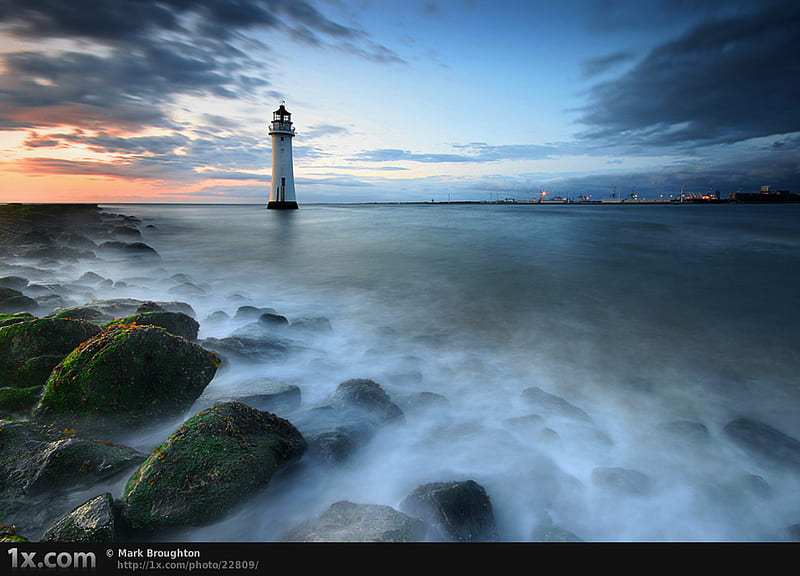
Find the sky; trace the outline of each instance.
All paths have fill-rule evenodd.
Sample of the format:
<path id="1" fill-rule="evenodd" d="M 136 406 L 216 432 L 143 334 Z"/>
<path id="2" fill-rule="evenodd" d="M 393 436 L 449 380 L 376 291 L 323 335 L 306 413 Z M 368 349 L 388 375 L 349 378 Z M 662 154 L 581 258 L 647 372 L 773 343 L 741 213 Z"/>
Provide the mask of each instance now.
<path id="1" fill-rule="evenodd" d="M 0 0 L 0 202 L 97 202 L 266 203 L 271 179 L 271 143 L 267 131 L 274 110 L 284 101 L 297 131 L 292 145 L 298 202 L 458 201 L 550 197 L 666 197 L 682 193 L 757 191 L 763 184 L 800 193 L 800 3 L 790 0 L 305 0 Z"/>

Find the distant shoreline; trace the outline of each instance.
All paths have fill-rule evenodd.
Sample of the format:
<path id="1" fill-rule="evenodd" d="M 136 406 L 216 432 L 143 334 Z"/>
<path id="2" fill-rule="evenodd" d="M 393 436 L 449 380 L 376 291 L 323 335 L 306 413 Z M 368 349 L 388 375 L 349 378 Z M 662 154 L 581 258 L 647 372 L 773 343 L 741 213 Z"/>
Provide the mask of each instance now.
<path id="1" fill-rule="evenodd" d="M 708 200 L 699 199 L 671 200 L 608 200 L 586 201 L 553 200 L 537 201 L 380 201 L 342 202 L 300 202 L 299 206 L 409 206 L 416 205 L 439 206 L 467 205 L 484 206 L 536 206 L 540 205 L 555 206 L 611 206 L 696 205 L 773 205 L 800 204 L 800 195 L 797 199 L 741 200 L 718 199 Z M 63 206 L 91 206 L 98 207 L 102 205 L 112 206 L 119 205 L 232 206 L 266 206 L 266 202 L 220 203 L 170 202 L 118 202 L 98 201 L 92 202 L 3 202 L 0 206 L 20 205 L 29 206 L 48 206 L 52 207 Z"/>

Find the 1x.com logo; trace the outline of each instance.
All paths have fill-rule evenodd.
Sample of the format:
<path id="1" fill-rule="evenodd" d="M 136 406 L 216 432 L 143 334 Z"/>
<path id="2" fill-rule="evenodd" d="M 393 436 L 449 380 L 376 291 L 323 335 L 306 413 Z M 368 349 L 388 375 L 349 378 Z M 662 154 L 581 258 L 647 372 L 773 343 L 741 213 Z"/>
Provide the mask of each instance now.
<path id="1" fill-rule="evenodd" d="M 21 551 L 17 548 L 10 548 L 7 552 L 11 559 L 11 569 L 39 568 L 58 568 L 62 569 L 71 568 L 96 568 L 96 558 L 94 553 L 90 552 L 48 552 L 38 557 L 36 552 L 29 552 Z"/>

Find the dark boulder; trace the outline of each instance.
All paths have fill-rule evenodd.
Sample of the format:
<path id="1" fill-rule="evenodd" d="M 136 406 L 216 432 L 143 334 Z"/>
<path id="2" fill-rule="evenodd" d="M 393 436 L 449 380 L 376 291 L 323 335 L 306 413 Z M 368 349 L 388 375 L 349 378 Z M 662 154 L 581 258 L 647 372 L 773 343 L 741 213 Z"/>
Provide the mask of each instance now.
<path id="1" fill-rule="evenodd" d="M 240 361 L 257 362 L 267 361 L 274 362 L 285 361 L 293 354 L 304 350 L 302 346 L 294 341 L 272 335 L 258 334 L 251 336 L 240 334 L 234 334 L 228 337 L 220 338 L 209 337 L 200 341 L 201 345 L 217 352 L 225 358 L 235 359 Z"/>
<path id="2" fill-rule="evenodd" d="M 127 446 L 78 437 L 75 433 L 26 421 L 0 420 L 0 498 L 35 497 L 48 493 L 68 491 L 89 486 L 99 481 L 113 476 L 143 461 L 144 455 Z M 0 517 L 0 523 L 8 520 Z"/>
<path id="3" fill-rule="evenodd" d="M 759 462 L 769 465 L 788 468 L 795 471 L 800 471 L 800 441 L 764 423 L 748 418 L 738 418 L 728 423 L 723 430 L 725 434 L 729 439 Z"/>
<path id="4" fill-rule="evenodd" d="M 106 241 L 100 244 L 97 249 L 97 254 L 108 257 L 129 258 L 136 258 L 157 260 L 161 258 L 156 250 L 143 242 Z"/>
<path id="5" fill-rule="evenodd" d="M 44 531 L 41 542 L 112 542 L 116 540 L 117 533 L 114 503 L 110 493 L 106 493 L 89 500 L 61 517 Z"/>
<path id="6" fill-rule="evenodd" d="M 130 478 L 125 487 L 123 497 L 123 514 L 132 528 L 154 530 L 180 526 L 206 525 L 220 519 L 253 495 L 266 487 L 277 470 L 300 457 L 307 448 L 306 441 L 291 423 L 267 412 L 259 411 L 237 402 L 218 404 L 190 418 L 157 449 Z"/>
<path id="7" fill-rule="evenodd" d="M 4 313 L 0 313 L 0 327 L 28 320 L 34 319 L 34 317 L 31 313 L 27 312 L 19 312 L 10 314 Z"/>
<path id="8" fill-rule="evenodd" d="M 0 313 L 10 314 L 22 312 L 28 312 L 36 310 L 38 306 L 37 302 L 32 298 L 15 289 L 0 286 Z"/>
<path id="9" fill-rule="evenodd" d="M 319 519 L 307 523 L 293 530 L 288 536 L 287 540 L 295 542 L 418 542 L 425 538 L 425 525 L 419 520 L 411 517 L 388 506 L 373 504 L 359 504 L 347 501 L 340 501 L 333 504 Z"/>
<path id="10" fill-rule="evenodd" d="M 84 305 L 93 308 L 111 317 L 111 319 L 124 317 L 148 311 L 163 311 L 182 312 L 192 317 L 195 317 L 195 313 L 191 306 L 184 302 L 175 301 L 167 302 L 157 302 L 145 301 L 129 298 L 116 298 L 112 299 L 91 300 Z"/>
<path id="11" fill-rule="evenodd" d="M 6 387 L 0 388 L 0 418 L 5 417 L 26 417 L 37 403 L 44 388 L 40 385 L 24 388 Z"/>
<path id="12" fill-rule="evenodd" d="M 173 417 L 188 409 L 204 390 L 215 374 L 219 363 L 216 354 L 158 327 L 125 324 L 111 327 L 96 335 L 70 354 L 54 368 L 39 402 L 33 412 L 33 417 L 40 421 L 98 431 L 107 431 L 144 426 L 166 417 Z"/>
<path id="13" fill-rule="evenodd" d="M 392 400 L 379 384 L 369 379 L 351 379 L 340 384 L 331 398 L 331 403 L 334 408 L 349 411 L 356 411 L 361 413 L 377 424 L 401 423 L 405 421 L 404 413 Z"/>
<path id="14" fill-rule="evenodd" d="M 400 510 L 411 516 L 422 520 L 430 529 L 431 539 L 464 542 L 481 542 L 497 540 L 497 531 L 491 502 L 484 488 L 472 480 L 467 481 L 430 483 L 420 486 L 412 493 L 404 499 L 400 506 Z"/>
<path id="15" fill-rule="evenodd" d="M 172 312 L 171 311 L 154 311 L 142 312 L 115 320 L 106 324 L 105 327 L 123 324 L 150 325 L 160 327 L 175 335 L 185 338 L 192 341 L 196 340 L 199 332 L 199 323 L 189 315 L 182 312 Z"/>
<path id="16" fill-rule="evenodd" d="M 72 351 L 82 343 L 99 333 L 100 329 L 97 325 L 79 320 L 47 318 L 33 318 L 18 322 L 0 328 L 0 357 L 4 360 L 0 365 L 0 386 L 9 387 L 25 388 L 44 385 L 54 367 Z"/>
<path id="17" fill-rule="evenodd" d="M 298 385 L 280 382 L 265 378 L 258 377 L 245 380 L 236 384 L 237 390 L 247 390 L 246 393 L 240 392 L 223 399 L 227 401 L 235 401 L 243 403 L 253 408 L 274 413 L 284 413 L 292 411 L 300 407 L 301 403 L 301 391 Z"/>
<path id="18" fill-rule="evenodd" d="M 83 320 L 96 324 L 100 324 L 114 319 L 94 308 L 79 306 L 66 308 L 58 309 L 48 316 L 52 318 L 65 319 Z"/>

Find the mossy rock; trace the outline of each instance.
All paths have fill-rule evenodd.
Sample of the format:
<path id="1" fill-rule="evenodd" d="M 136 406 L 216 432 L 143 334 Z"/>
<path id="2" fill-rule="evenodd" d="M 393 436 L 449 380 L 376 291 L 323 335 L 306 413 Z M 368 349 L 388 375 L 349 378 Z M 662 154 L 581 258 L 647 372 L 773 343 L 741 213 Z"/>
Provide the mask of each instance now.
<path id="1" fill-rule="evenodd" d="M 48 317 L 74 319 L 83 320 L 97 324 L 103 323 L 113 319 L 113 316 L 109 316 L 93 308 L 87 307 L 79 306 L 77 307 L 72 307 L 56 311 Z"/>
<path id="2" fill-rule="evenodd" d="M 12 314 L 4 313 L 0 314 L 0 327 L 1 327 L 16 323 L 34 319 L 34 316 L 29 312 L 20 312 L 18 313 L 10 313 Z"/>
<path id="3" fill-rule="evenodd" d="M 0 420 L 0 498 L 35 497 L 85 487 L 138 464 L 144 459 L 144 455 L 130 447 L 76 436 L 74 431 L 60 429 L 27 421 Z"/>
<path id="4" fill-rule="evenodd" d="M 82 504 L 60 518 L 44 531 L 41 541 L 46 542 L 115 542 L 117 532 L 113 498 L 110 493 L 105 493 Z"/>
<path id="5" fill-rule="evenodd" d="M 199 332 L 199 323 L 189 315 L 182 312 L 160 311 L 151 311 L 136 314 L 107 323 L 106 327 L 123 324 L 151 325 L 160 327 L 175 335 L 183 337 L 189 340 L 196 340 Z"/>
<path id="6" fill-rule="evenodd" d="M 188 409 L 199 396 L 215 375 L 219 362 L 216 354 L 158 327 L 120 324 L 104 330 L 72 352 L 56 366 L 47 382 L 41 399 L 33 411 L 33 417 L 40 421 L 57 423 L 82 429 L 107 432 L 121 428 L 134 428 L 153 423 L 166 417 L 173 417 Z"/>
<path id="7" fill-rule="evenodd" d="M 307 448 L 306 440 L 291 423 L 270 413 L 257 410 L 237 402 L 223 402 L 201 412 L 188 420 L 159 447 L 149 457 L 130 478 L 125 487 L 122 499 L 124 516 L 131 527 L 142 529 L 160 529 L 183 526 L 204 525 L 218 520 L 260 490 L 264 489 L 279 468 L 300 457 Z"/>
<path id="8" fill-rule="evenodd" d="M 0 416 L 5 415 L 26 415 L 31 411 L 38 401 L 43 388 L 44 387 L 39 385 L 25 388 L 18 388 L 8 387 L 0 388 Z"/>
<path id="9" fill-rule="evenodd" d="M 16 526 L 8 526 L 4 525 L 0 527 L 0 542 L 28 542 L 28 539 L 16 533 Z"/>
<path id="10" fill-rule="evenodd" d="M 0 358 L 5 359 L 0 365 L 0 386 L 25 388 L 44 385 L 52 370 L 58 363 L 83 342 L 99 333 L 100 329 L 97 325 L 79 320 L 47 318 L 31 318 L 0 327 Z"/>

